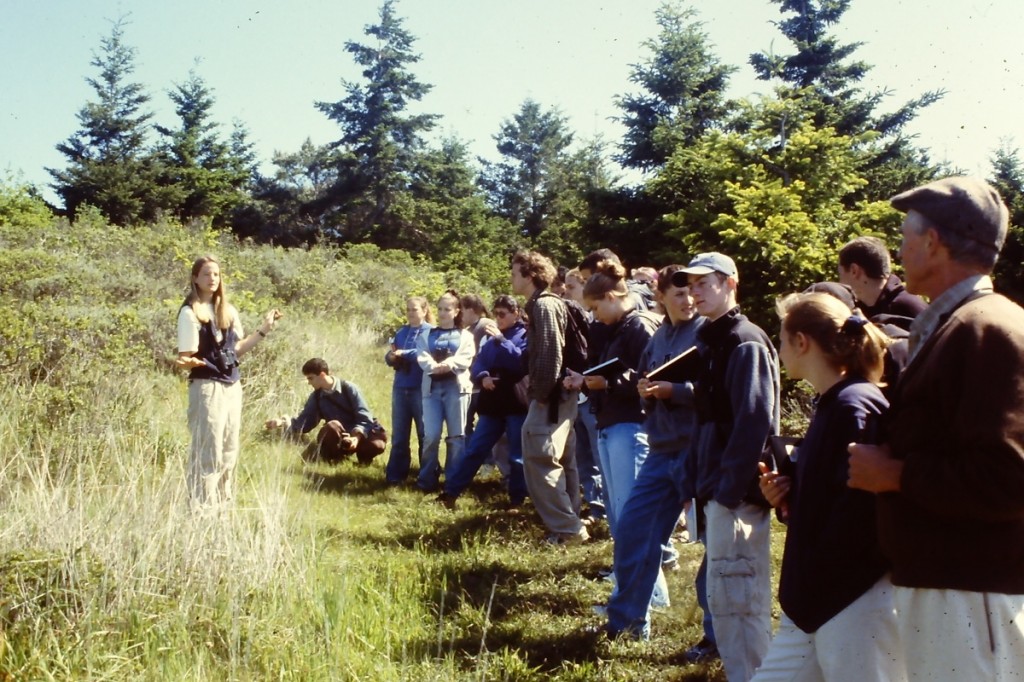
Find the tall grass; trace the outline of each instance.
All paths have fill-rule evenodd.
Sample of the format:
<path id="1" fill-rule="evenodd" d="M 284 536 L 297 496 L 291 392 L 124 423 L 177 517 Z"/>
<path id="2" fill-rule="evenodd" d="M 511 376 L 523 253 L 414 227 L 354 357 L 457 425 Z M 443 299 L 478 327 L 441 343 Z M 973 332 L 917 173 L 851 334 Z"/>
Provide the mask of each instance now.
<path id="1" fill-rule="evenodd" d="M 639 645 L 595 641 L 580 628 L 597 622 L 590 605 L 607 599 L 610 586 L 593 578 L 611 559 L 607 534 L 587 546 L 556 550 L 542 545 L 543 528 L 532 511 L 513 517 L 495 510 L 504 495 L 496 478 L 482 479 L 451 513 L 413 489 L 383 485 L 383 457 L 368 467 L 303 465 L 297 445 L 263 432 L 266 418 L 297 412 L 310 391 L 298 370 L 308 357 L 325 357 L 336 374 L 359 385 L 376 415 L 389 427 L 391 374 L 383 362 L 383 340 L 398 320 L 406 293 L 438 294 L 448 278 L 401 255 L 316 248 L 306 252 L 239 245 L 204 230 L 165 223 L 121 233 L 99 224 L 0 225 L 0 246 L 10 264 L 36 268 L 21 278 L 0 273 L 0 520 L 0 680 L 571 680 L 722 679 L 719 667 L 684 666 L 681 652 L 701 634 L 690 583 L 701 552 L 683 545 L 683 570 L 671 574 L 674 606 L 656 615 L 652 642 Z M 190 258 L 212 251 L 223 257 L 237 305 L 248 328 L 268 305 L 281 306 L 286 315 L 270 338 L 243 360 L 243 435 L 234 506 L 214 514 L 190 513 L 183 482 L 188 447 L 185 377 L 172 369 L 174 318 Z M 114 264 L 132 263 L 129 274 L 112 278 Z"/>

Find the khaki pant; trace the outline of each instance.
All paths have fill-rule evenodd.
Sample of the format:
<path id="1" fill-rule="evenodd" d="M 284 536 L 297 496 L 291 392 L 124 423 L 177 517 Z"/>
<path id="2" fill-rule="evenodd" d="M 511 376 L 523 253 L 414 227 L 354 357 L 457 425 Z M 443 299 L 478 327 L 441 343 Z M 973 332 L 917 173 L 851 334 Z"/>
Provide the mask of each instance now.
<path id="1" fill-rule="evenodd" d="M 194 507 L 206 507 L 228 502 L 233 498 L 233 473 L 238 459 L 242 401 L 242 388 L 240 382 L 230 384 L 204 379 L 194 379 L 189 382 L 188 422 L 191 435 L 191 446 L 187 480 L 191 502 Z"/>
<path id="2" fill-rule="evenodd" d="M 972 592 L 944 589 L 926 589 L 895 587 L 895 601 L 900 641 L 904 651 L 909 679 L 927 681 L 992 681 L 1019 680 L 1024 672 L 1024 595 Z"/>
<path id="3" fill-rule="evenodd" d="M 524 473 L 529 494 L 537 511 L 548 530 L 554 533 L 572 535 L 578 534 L 582 527 L 579 514 L 581 500 L 579 478 L 575 460 L 575 438 L 573 426 L 577 411 L 577 394 L 573 392 L 559 402 L 556 422 L 552 423 L 549 418 L 549 405 L 531 401 L 527 416 L 522 428 L 522 442 Z"/>
<path id="4" fill-rule="evenodd" d="M 743 502 L 734 510 L 713 501 L 706 503 L 707 596 L 718 648 L 727 677 L 730 682 L 748 682 L 767 652 L 771 636 L 770 517 L 767 509 Z"/>

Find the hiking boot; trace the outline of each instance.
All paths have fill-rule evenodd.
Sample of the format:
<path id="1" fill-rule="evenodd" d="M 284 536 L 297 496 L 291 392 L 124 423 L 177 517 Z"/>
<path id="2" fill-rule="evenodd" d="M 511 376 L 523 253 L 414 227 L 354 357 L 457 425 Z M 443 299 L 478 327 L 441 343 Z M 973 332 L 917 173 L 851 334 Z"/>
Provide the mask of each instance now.
<path id="1" fill-rule="evenodd" d="M 437 503 L 443 505 L 447 509 L 453 511 L 456 509 L 456 502 L 457 498 L 449 495 L 446 493 L 442 492 L 433 500 Z"/>
<path id="2" fill-rule="evenodd" d="M 696 644 L 688 649 L 683 656 L 687 663 L 693 664 L 700 663 L 707 663 L 719 659 L 720 657 L 716 644 L 705 637 Z"/>
<path id="3" fill-rule="evenodd" d="M 588 541 L 590 537 L 585 527 L 581 527 L 577 533 L 552 533 L 545 538 L 545 542 L 550 545 L 562 545 L 566 546 L 582 544 Z"/>

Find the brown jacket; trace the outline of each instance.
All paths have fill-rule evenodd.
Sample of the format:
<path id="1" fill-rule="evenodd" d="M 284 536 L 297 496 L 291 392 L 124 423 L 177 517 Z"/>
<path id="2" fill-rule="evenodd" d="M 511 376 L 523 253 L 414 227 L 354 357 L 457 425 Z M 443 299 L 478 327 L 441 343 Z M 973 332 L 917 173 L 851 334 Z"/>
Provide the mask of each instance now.
<path id="1" fill-rule="evenodd" d="M 900 493 L 880 495 L 878 503 L 880 540 L 884 551 L 893 563 L 893 583 L 903 586 L 1017 594 L 1024 594 L 1024 310 L 1001 295 L 976 295 L 954 311 L 921 348 L 897 384 L 886 426 L 887 439 L 895 456 L 905 461 Z"/>

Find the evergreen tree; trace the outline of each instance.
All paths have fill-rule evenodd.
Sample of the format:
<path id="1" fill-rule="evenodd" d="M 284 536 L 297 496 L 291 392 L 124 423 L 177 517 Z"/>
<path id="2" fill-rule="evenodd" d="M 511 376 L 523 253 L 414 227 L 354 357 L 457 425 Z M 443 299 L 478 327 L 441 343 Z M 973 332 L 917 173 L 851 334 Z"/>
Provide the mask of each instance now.
<path id="1" fill-rule="evenodd" d="M 573 139 L 566 119 L 555 107 L 544 111 L 539 103 L 527 98 L 513 117 L 502 122 L 499 131 L 494 137 L 501 161 L 493 163 L 482 160 L 483 170 L 480 182 L 495 213 L 516 225 L 523 237 L 532 244 L 550 226 L 554 205 L 560 192 L 571 190 L 559 182 L 561 168 L 568 158 L 568 149 Z"/>
<path id="2" fill-rule="evenodd" d="M 249 183 L 253 156 L 251 145 L 246 140 L 244 128 L 236 127 L 231 141 L 223 141 L 218 132 L 218 125 L 211 120 L 211 111 L 215 102 L 212 91 L 193 70 L 185 82 L 177 84 L 169 94 L 181 123 L 180 127 L 174 130 L 158 125 L 157 130 L 165 139 L 158 152 L 162 170 L 162 179 L 170 199 L 169 210 L 182 220 L 208 218 L 217 226 L 225 225 L 229 221 L 232 210 L 246 199 L 244 190 Z"/>
<path id="3" fill-rule="evenodd" d="M 136 49 L 124 43 L 125 18 L 113 23 L 110 35 L 102 39 L 100 52 L 94 54 L 90 64 L 99 71 L 98 76 L 85 79 L 95 92 L 97 100 L 84 105 L 76 115 L 81 129 L 56 147 L 69 161 L 66 169 L 46 169 L 54 179 L 53 188 L 62 198 L 66 210 L 72 218 L 84 203 L 99 209 L 112 223 L 122 225 L 153 218 L 162 206 L 163 196 L 157 183 L 158 166 L 146 152 L 145 146 L 152 113 L 145 109 L 150 100 L 142 85 L 130 80 L 135 68 Z"/>
<path id="4" fill-rule="evenodd" d="M 761 80 L 779 79 L 786 87 L 781 91 L 783 97 L 806 100 L 809 104 L 801 107 L 811 115 L 811 122 L 816 129 L 833 128 L 838 135 L 859 139 L 867 152 L 864 157 L 864 173 L 869 184 L 852 199 L 887 197 L 931 179 L 938 171 L 923 150 L 916 149 L 903 131 L 920 110 L 941 98 L 944 93 L 940 90 L 927 92 L 888 113 L 879 113 L 878 108 L 890 93 L 886 91 L 865 93 L 860 84 L 871 67 L 863 61 L 851 60 L 861 43 L 842 44 L 829 32 L 847 10 L 851 0 L 771 0 L 786 17 L 776 24 L 797 50 L 791 55 L 778 55 L 764 52 L 752 54 L 749 60 Z M 798 127 L 800 121 L 783 121 L 784 126 Z M 865 132 L 872 132 L 873 136 L 861 138 Z"/>
<path id="5" fill-rule="evenodd" d="M 331 145 L 337 177 L 334 183 L 310 208 L 344 241 L 362 241 L 370 239 L 382 247 L 413 246 L 408 226 L 399 220 L 393 209 L 400 196 L 407 191 L 411 172 L 424 145 L 423 136 L 434 127 L 437 116 L 430 114 L 412 114 L 408 112 L 410 105 L 421 100 L 432 87 L 417 80 L 408 68 L 421 58 L 412 51 L 414 37 L 402 27 L 402 19 L 395 14 L 394 0 L 386 0 L 380 9 L 378 24 L 366 27 L 365 34 L 376 41 L 372 45 L 347 41 L 345 49 L 363 69 L 364 84 L 342 81 L 347 96 L 335 102 L 317 102 L 316 106 L 341 128 L 342 136 Z"/>
<path id="6" fill-rule="evenodd" d="M 630 80 L 642 90 L 638 93 L 616 97 L 616 104 L 624 113 L 619 119 L 627 129 L 617 160 L 625 167 L 647 171 L 662 166 L 678 145 L 691 145 L 707 130 L 723 121 L 728 111 L 724 93 L 735 67 L 722 65 L 714 54 L 701 24 L 695 20 L 696 11 L 677 1 L 664 3 L 656 12 L 656 20 L 660 30 L 658 37 L 644 42 L 650 56 L 632 67 Z"/>
<path id="7" fill-rule="evenodd" d="M 996 151 L 992 160 L 994 173 L 991 181 L 998 190 L 1009 210 L 1010 225 L 1006 241 L 996 266 L 994 276 L 997 290 L 1013 299 L 1019 304 L 1024 305 L 1024 166 L 1021 162 L 1018 149 L 1011 146 L 1009 142 L 1004 142 Z"/>

